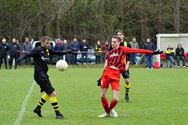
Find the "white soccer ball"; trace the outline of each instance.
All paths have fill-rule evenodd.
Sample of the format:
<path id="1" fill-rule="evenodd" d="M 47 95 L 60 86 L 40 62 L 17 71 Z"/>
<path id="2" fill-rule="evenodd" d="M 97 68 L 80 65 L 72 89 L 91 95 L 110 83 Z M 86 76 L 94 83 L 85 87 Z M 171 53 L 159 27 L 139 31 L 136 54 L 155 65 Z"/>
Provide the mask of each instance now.
<path id="1" fill-rule="evenodd" d="M 64 60 L 58 60 L 56 63 L 56 68 L 60 71 L 65 71 L 68 67 L 68 63 Z"/>

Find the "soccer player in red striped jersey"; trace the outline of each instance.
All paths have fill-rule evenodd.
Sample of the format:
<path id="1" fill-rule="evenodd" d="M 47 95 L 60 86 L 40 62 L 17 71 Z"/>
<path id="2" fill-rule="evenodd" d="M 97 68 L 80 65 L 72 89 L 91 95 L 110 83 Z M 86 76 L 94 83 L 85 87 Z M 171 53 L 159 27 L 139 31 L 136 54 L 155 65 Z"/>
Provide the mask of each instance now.
<path id="1" fill-rule="evenodd" d="M 115 111 L 114 109 L 119 100 L 120 79 L 120 75 L 125 69 L 125 60 L 126 54 L 130 53 L 134 53 L 153 54 L 159 54 L 163 52 L 161 51 L 153 51 L 141 49 L 133 49 L 126 47 L 124 47 L 120 46 L 120 44 L 121 38 L 118 36 L 113 36 L 111 40 L 113 49 L 106 54 L 105 68 L 103 73 L 102 76 L 98 82 L 100 83 L 101 89 L 101 100 L 105 113 L 101 115 L 97 116 L 101 118 L 103 117 L 107 117 L 111 116 L 114 117 L 118 117 L 118 115 Z M 109 87 L 110 84 L 113 92 L 113 98 L 110 104 L 108 103 L 108 99 L 106 98 L 106 94 L 107 90 Z"/>

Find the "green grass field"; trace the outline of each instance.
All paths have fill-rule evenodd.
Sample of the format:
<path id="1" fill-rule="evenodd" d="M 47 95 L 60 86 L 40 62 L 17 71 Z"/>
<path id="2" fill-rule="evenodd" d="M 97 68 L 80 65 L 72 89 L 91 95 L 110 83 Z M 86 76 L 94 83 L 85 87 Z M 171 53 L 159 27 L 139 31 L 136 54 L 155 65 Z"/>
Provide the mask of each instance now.
<path id="1" fill-rule="evenodd" d="M 40 125 L 188 125 L 188 69 L 170 69 L 148 70 L 144 68 L 130 68 L 131 77 L 130 81 L 131 81 L 130 97 L 131 101 L 128 103 L 124 102 L 124 82 L 121 78 L 121 94 L 120 101 L 116 107 L 116 110 L 119 116 L 118 118 L 97 118 L 103 111 L 99 97 L 100 93 L 100 89 L 96 85 L 96 81 L 100 76 L 103 69 L 98 67 L 86 68 L 78 68 L 72 67 L 64 72 L 58 72 L 55 68 L 51 67 L 49 71 L 51 81 L 56 90 L 60 107 L 62 112 L 65 116 L 65 119 L 59 120 L 54 119 L 55 115 L 49 101 L 42 108 L 43 118 L 39 118 L 32 112 L 42 95 L 39 91 L 38 85 L 36 83 L 30 95 L 28 93 L 33 83 L 33 68 L 22 68 L 20 67 L 16 70 L 0 70 L 0 125 Z M 23 118 L 17 115 L 20 113 L 20 109 L 24 109 Z M 108 89 L 108 97 L 112 98 L 111 89 Z M 23 102 L 26 97 L 27 95 L 29 100 Z M 21 106 L 25 102 L 25 109 Z M 16 123 L 17 119 L 19 119 L 20 123 Z"/>

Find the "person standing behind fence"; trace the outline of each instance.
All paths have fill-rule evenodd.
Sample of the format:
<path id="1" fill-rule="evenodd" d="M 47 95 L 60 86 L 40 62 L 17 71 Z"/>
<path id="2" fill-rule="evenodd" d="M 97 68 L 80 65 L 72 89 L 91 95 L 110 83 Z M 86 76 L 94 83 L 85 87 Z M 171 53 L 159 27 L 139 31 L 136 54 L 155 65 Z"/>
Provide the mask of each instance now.
<path id="1" fill-rule="evenodd" d="M 146 68 L 150 69 L 153 68 L 153 55 L 149 54 L 145 54 Z M 154 45 L 151 41 L 150 38 L 147 38 L 146 43 L 144 45 L 144 49 L 149 50 L 155 51 L 153 50 L 155 50 L 155 46 Z"/>
<path id="2" fill-rule="evenodd" d="M 138 42 L 137 42 L 135 37 L 133 37 L 132 41 L 129 42 L 129 43 L 132 49 L 133 48 L 138 49 L 139 47 L 139 46 Z M 133 65 L 137 64 L 137 59 L 136 58 L 137 54 L 136 53 L 132 53 L 131 56 L 131 62 Z"/>
<path id="3" fill-rule="evenodd" d="M 6 38 L 3 38 L 1 43 L 0 44 L 0 68 L 1 70 L 1 66 L 4 59 L 5 69 L 7 69 L 7 57 L 8 49 L 9 49 L 8 45 L 6 41 Z"/>
<path id="4" fill-rule="evenodd" d="M 176 50 L 176 56 L 175 54 L 177 61 L 177 65 L 179 69 L 180 65 L 180 60 L 182 60 L 183 66 L 184 67 L 186 67 L 185 62 L 184 50 L 181 44 L 178 44 Z"/>
<path id="5" fill-rule="evenodd" d="M 63 46 L 63 41 L 61 39 L 57 39 L 56 42 L 54 50 L 61 51 L 63 51 L 64 47 Z M 58 60 L 63 59 L 63 55 L 55 55 L 55 56 Z"/>
<path id="6" fill-rule="evenodd" d="M 169 45 L 166 51 L 165 51 L 167 62 L 168 60 L 167 64 L 168 62 L 168 67 L 170 67 L 171 69 L 172 65 L 175 65 L 174 54 L 175 50 Z"/>
<path id="7" fill-rule="evenodd" d="M 67 40 L 65 38 L 63 41 L 63 50 L 66 51 L 69 49 L 69 44 Z M 70 63 L 70 54 L 66 54 L 65 56 L 65 60 L 69 63 Z"/>
<path id="8" fill-rule="evenodd" d="M 85 40 L 87 39 L 83 39 L 81 45 L 80 46 L 80 50 L 82 54 L 82 59 L 81 57 L 82 65 L 84 62 L 88 63 L 88 52 L 87 54 L 89 47 L 89 43 Z"/>
<path id="9" fill-rule="evenodd" d="M 78 40 L 76 39 L 78 38 L 74 38 L 72 42 L 70 44 L 70 48 L 75 50 L 75 53 L 71 54 L 70 60 L 71 58 L 71 64 L 77 64 L 77 54 L 79 50 L 80 52 L 80 44 Z"/>
<path id="10" fill-rule="evenodd" d="M 101 60 L 102 49 L 100 40 L 98 40 L 96 45 L 95 46 L 95 50 L 96 60 L 96 64 L 98 64 L 102 61 Z"/>
<path id="11" fill-rule="evenodd" d="M 12 38 L 12 40 L 10 44 L 9 54 L 10 54 L 9 64 L 9 68 L 12 69 L 13 61 L 14 60 L 17 60 L 19 57 L 21 51 L 21 47 L 20 44 L 16 43 L 17 42 L 16 38 Z M 14 69 L 18 68 L 17 67 L 17 62 L 15 61 L 15 64 Z"/>
<path id="12" fill-rule="evenodd" d="M 23 53 L 27 53 L 31 51 L 32 47 L 30 40 L 28 37 L 26 37 L 22 47 L 22 51 Z M 26 59 L 25 62 L 27 64 L 31 64 L 31 58 L 30 57 Z"/>
<path id="13" fill-rule="evenodd" d="M 102 45 L 102 62 L 104 63 L 106 59 L 106 53 L 108 52 L 109 48 L 109 46 L 108 41 L 105 41 Z"/>

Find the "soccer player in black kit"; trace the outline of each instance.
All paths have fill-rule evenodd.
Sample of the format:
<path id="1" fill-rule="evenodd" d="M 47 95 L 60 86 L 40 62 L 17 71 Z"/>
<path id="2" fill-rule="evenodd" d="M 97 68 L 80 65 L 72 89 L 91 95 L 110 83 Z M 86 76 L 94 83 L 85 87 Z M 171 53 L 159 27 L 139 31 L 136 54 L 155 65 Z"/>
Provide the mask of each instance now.
<path id="1" fill-rule="evenodd" d="M 49 99 L 53 108 L 55 111 L 56 115 L 56 119 L 62 119 L 64 118 L 63 114 L 60 113 L 59 108 L 58 101 L 57 101 L 55 89 L 53 88 L 51 82 L 50 82 L 48 74 L 47 75 L 48 68 L 47 64 L 50 59 L 49 56 L 52 55 L 62 55 L 67 54 L 72 52 L 70 51 L 65 51 L 67 52 L 61 51 L 55 51 L 50 49 L 50 37 L 46 36 L 42 36 L 44 37 L 41 37 L 41 46 L 35 48 L 28 53 L 27 53 L 22 57 L 21 57 L 16 61 L 20 61 L 27 58 L 28 57 L 33 57 L 34 63 L 34 78 L 36 82 L 40 87 L 41 88 L 41 92 L 45 92 L 35 109 L 32 111 L 35 113 L 40 117 L 42 117 L 41 110 L 41 108 L 45 102 Z"/>

